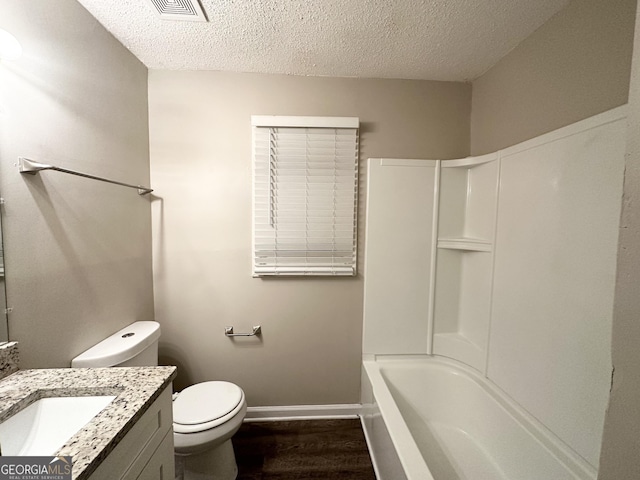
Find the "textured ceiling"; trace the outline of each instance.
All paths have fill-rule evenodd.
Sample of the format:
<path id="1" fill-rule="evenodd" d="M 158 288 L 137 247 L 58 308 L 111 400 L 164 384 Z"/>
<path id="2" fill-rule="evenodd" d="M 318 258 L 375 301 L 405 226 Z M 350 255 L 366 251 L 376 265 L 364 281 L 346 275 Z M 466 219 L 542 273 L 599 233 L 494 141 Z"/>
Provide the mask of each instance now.
<path id="1" fill-rule="evenodd" d="M 201 0 L 209 23 L 161 20 L 146 0 L 78 0 L 90 12 L 150 69 L 180 69 L 293 74 L 298 75 L 467 81 L 477 78 L 570 1 L 563 0 Z"/>

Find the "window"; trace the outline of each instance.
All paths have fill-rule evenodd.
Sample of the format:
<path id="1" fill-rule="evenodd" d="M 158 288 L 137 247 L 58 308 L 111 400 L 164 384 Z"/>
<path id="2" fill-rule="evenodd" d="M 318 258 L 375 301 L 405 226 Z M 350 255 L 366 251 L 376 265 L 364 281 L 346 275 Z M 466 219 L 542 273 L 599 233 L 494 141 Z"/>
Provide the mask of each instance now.
<path id="1" fill-rule="evenodd" d="M 252 116 L 253 144 L 253 276 L 286 275 L 356 275 L 356 263 L 358 144 L 358 118 L 346 117 L 302 117 Z"/>

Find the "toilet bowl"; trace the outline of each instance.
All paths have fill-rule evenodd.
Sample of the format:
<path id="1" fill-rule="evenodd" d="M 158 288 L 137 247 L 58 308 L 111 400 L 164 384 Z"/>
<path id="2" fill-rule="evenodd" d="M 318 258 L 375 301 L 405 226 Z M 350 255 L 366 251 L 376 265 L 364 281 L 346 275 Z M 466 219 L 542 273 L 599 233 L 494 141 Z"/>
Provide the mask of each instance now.
<path id="1" fill-rule="evenodd" d="M 230 439 L 240 427 L 245 416 L 247 407 L 243 390 L 233 383 L 218 381 L 210 381 L 191 386 L 182 391 L 174 401 L 173 407 L 174 421 L 174 448 L 177 456 L 176 460 L 178 477 L 182 473 L 184 480 L 207 479 L 235 479 L 238 472 Z"/>
<path id="2" fill-rule="evenodd" d="M 208 381 L 193 385 L 174 395 L 173 412 L 174 449 L 176 456 L 176 478 L 182 480 L 234 480 L 238 474 L 231 438 L 240 427 L 246 414 L 246 401 L 244 393 L 240 387 L 232 383 L 223 381 Z M 157 362 L 158 341 L 160 336 L 160 324 L 152 321 L 141 321 L 124 328 L 91 348 L 72 360 L 71 364 L 72 368 L 83 367 L 156 366 Z"/>

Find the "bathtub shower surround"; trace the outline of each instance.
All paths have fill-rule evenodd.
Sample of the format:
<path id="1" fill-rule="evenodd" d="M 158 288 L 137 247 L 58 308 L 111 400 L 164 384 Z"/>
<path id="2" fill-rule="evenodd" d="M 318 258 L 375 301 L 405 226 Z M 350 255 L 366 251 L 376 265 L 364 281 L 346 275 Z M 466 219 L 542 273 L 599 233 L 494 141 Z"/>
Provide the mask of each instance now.
<path id="1" fill-rule="evenodd" d="M 363 402 L 378 404 L 384 424 L 369 419 L 370 438 L 391 438 L 407 479 L 428 479 L 415 464 L 423 462 L 436 480 L 512 478 L 596 479 L 604 417 L 608 400 L 611 370 L 610 346 L 618 228 L 623 177 L 627 107 L 621 107 L 492 154 L 451 161 L 376 159 L 369 160 L 363 350 L 365 356 Z M 385 363 L 385 355 L 400 356 L 402 368 Z M 435 356 L 451 358 L 446 367 L 434 365 Z"/>
<path id="2" fill-rule="evenodd" d="M 19 357 L 18 342 L 9 342 L 0 344 L 0 379 L 10 375 L 18 371 L 19 361 Z"/>

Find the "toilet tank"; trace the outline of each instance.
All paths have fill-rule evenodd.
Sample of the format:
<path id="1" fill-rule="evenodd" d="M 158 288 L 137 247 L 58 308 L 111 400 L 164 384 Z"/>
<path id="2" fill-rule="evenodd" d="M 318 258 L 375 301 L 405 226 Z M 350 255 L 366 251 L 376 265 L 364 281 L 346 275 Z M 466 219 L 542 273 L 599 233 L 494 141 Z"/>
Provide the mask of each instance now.
<path id="1" fill-rule="evenodd" d="M 158 322 L 152 321 L 138 321 L 122 329 L 84 352 L 72 360 L 71 367 L 76 368 L 81 367 L 156 366 L 158 362 L 158 343 L 160 335 L 160 326 Z"/>

